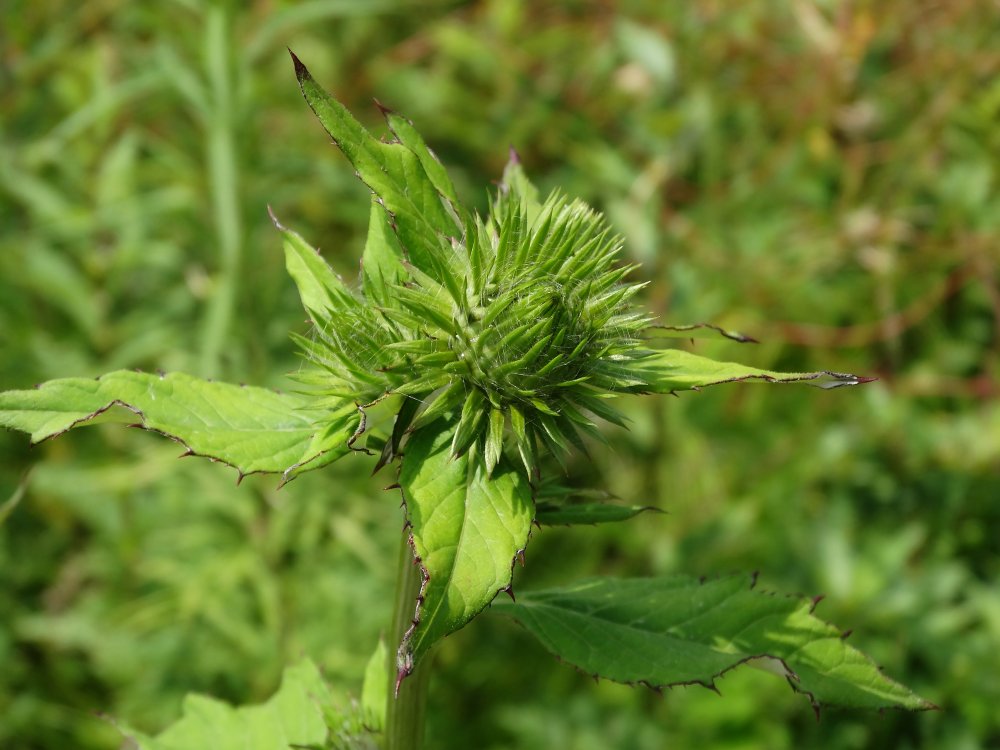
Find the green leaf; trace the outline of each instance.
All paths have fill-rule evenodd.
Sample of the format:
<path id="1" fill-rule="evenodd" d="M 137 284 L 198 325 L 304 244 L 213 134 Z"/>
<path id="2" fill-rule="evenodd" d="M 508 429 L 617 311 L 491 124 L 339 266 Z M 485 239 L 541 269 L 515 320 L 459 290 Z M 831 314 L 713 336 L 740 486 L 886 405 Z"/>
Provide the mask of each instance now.
<path id="1" fill-rule="evenodd" d="M 438 421 L 414 433 L 405 447 L 399 479 L 412 532 L 412 544 L 425 578 L 416 624 L 405 637 L 399 651 L 400 677 L 408 674 L 435 642 L 465 625 L 491 602 L 498 592 L 510 588 L 513 561 L 527 543 L 534 512 L 530 487 L 523 474 L 501 459 L 489 480 L 482 461 L 468 453 L 453 459 L 451 451 L 453 425 Z"/>
<path id="2" fill-rule="evenodd" d="M 286 669 L 279 691 L 263 705 L 236 708 L 220 701 L 202 695 L 189 695 L 183 700 L 183 717 L 156 737 L 151 738 L 128 730 L 123 731 L 143 750 L 192 750 L 196 748 L 211 748 L 215 750 L 280 750 L 293 747 L 323 747 L 328 738 L 326 711 L 332 700 L 329 690 L 315 665 L 307 661 Z"/>
<path id="3" fill-rule="evenodd" d="M 669 349 L 652 353 L 627 367 L 628 374 L 643 381 L 644 386 L 634 386 L 629 389 L 638 392 L 649 392 L 664 393 L 687 390 L 724 383 L 757 380 L 773 383 L 786 383 L 799 382 L 826 389 L 869 382 L 874 379 L 848 374 L 825 371 L 813 372 L 785 373 L 760 369 L 730 362 L 720 362 L 681 350 Z"/>
<path id="4" fill-rule="evenodd" d="M 362 259 L 362 287 L 366 298 L 377 305 L 383 306 L 392 305 L 392 298 L 388 291 L 389 287 L 402 282 L 407 276 L 403 261 L 403 253 L 398 240 L 390 225 L 389 217 L 377 198 L 373 197 L 371 207 L 368 232 Z"/>
<path id="5" fill-rule="evenodd" d="M 374 731 L 380 732 L 384 729 L 387 702 L 388 698 L 389 672 L 388 651 L 384 639 L 380 638 L 377 646 L 366 666 L 361 696 L 361 709 L 365 724 L 369 728 Z"/>
<path id="6" fill-rule="evenodd" d="M 698 683 L 714 689 L 716 677 L 741 664 L 749 663 L 786 677 L 793 689 L 808 695 L 814 706 L 833 705 L 856 708 L 884 708 L 929 709 L 935 706 L 884 676 L 870 659 L 846 643 L 844 633 L 813 616 L 814 601 L 755 592 L 743 577 L 729 577 L 702 583 L 684 575 L 660 578 L 586 581 L 566 589 L 521 594 L 517 603 L 495 602 L 493 610 L 513 617 L 554 654 L 587 673 L 625 683 L 643 683 L 656 687 Z"/>
<path id="7" fill-rule="evenodd" d="M 538 503 L 535 521 L 540 525 L 589 525 L 624 521 L 628 520 L 645 511 L 657 511 L 658 509 L 648 506 L 627 506 L 604 503 L 588 503 L 565 505 L 559 505 L 547 503 Z"/>
<path id="8" fill-rule="evenodd" d="M 203 456 L 231 465 L 243 475 L 260 472 L 283 473 L 285 482 L 302 471 L 326 465 L 349 452 L 349 442 L 359 426 L 360 414 L 350 401 L 334 411 L 308 409 L 309 402 L 300 396 L 275 392 L 262 388 L 206 381 L 181 373 L 160 375 L 118 370 L 96 379 L 73 378 L 50 381 L 33 390 L 0 392 L 0 426 L 28 432 L 35 443 L 80 425 L 103 421 L 125 421 L 172 438 L 186 446 L 189 454 Z"/>
<path id="9" fill-rule="evenodd" d="M 410 120 L 384 107 L 379 105 L 390 129 L 398 141 L 409 149 L 418 159 L 428 177 L 439 193 L 451 203 L 452 207 L 457 208 L 460 204 L 456 191 L 450 178 L 440 161 L 427 145 Z"/>
<path id="10" fill-rule="evenodd" d="M 297 233 L 284 227 L 269 208 L 269 213 L 273 223 L 283 236 L 286 265 L 286 269 L 296 284 L 303 306 L 314 320 L 325 317 L 331 309 L 342 309 L 346 306 L 356 304 L 349 290 L 316 249 L 311 246 Z"/>
<path id="11" fill-rule="evenodd" d="M 297 78 L 305 99 L 326 130 L 357 171 L 360 177 L 381 200 L 393 218 L 397 234 L 412 264 L 441 282 L 448 275 L 453 254 L 448 237 L 461 237 L 462 229 L 415 153 L 401 143 L 383 143 L 371 135 L 342 104 L 333 98 L 318 85 L 298 58 L 292 53 Z"/>

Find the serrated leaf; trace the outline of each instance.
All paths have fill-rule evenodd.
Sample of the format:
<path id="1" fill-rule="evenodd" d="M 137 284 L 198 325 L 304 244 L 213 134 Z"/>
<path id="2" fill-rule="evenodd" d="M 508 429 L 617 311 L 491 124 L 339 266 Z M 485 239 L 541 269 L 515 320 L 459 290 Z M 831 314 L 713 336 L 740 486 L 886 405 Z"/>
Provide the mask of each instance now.
<path id="1" fill-rule="evenodd" d="M 100 421 L 125 421 L 168 436 L 185 445 L 191 453 L 229 464 L 243 473 L 283 473 L 286 480 L 301 472 L 325 465 L 349 452 L 348 442 L 358 427 L 360 416 L 350 401 L 331 411 L 310 410 L 308 399 L 261 388 L 206 381 L 181 373 L 160 375 L 118 370 L 96 379 L 72 378 L 49 381 L 33 390 L 0 392 L 0 426 L 28 432 L 35 443 L 79 426 Z"/>
<path id="2" fill-rule="evenodd" d="M 424 574 L 423 601 L 417 612 L 418 623 L 400 645 L 398 662 L 403 677 L 438 640 L 462 627 L 492 601 L 496 594 L 510 585 L 513 560 L 526 545 L 534 513 L 531 490 L 524 475 L 502 459 L 489 480 L 482 462 L 467 454 L 453 459 L 451 451 L 452 427 L 438 421 L 413 434 L 406 445 L 399 480 L 406 506 L 407 518 L 412 528 L 412 544 Z"/>
<path id="3" fill-rule="evenodd" d="M 710 687 L 726 671 L 749 661 L 780 672 L 796 690 L 807 694 L 815 706 L 830 705 L 858 708 L 883 708 L 930 709 L 934 706 L 884 675 L 869 658 L 846 643 L 842 632 L 812 615 L 813 601 L 754 592 L 744 577 L 729 577 L 702 583 L 685 575 L 642 579 L 595 579 L 564 589 L 520 594 L 516 604 L 497 600 L 492 610 L 513 617 L 556 655 L 585 672 L 623 683 L 644 683 L 654 687 L 697 683 Z"/>
<path id="4" fill-rule="evenodd" d="M 272 211 L 270 215 L 275 227 L 282 233 L 287 271 L 297 286 L 302 304 L 314 321 L 325 316 L 332 309 L 341 309 L 354 303 L 351 293 L 318 251 L 310 245 L 297 233 L 283 226 Z"/>
<path id="5" fill-rule="evenodd" d="M 413 152 L 402 143 L 383 143 L 371 135 L 344 106 L 320 87 L 300 60 L 292 54 L 296 75 L 305 99 L 325 129 L 355 168 L 361 178 L 381 200 L 393 218 L 396 232 L 412 264 L 444 283 L 451 261 L 451 246 L 445 238 L 462 236 L 462 228 L 446 207 L 441 195 Z"/>
<path id="6" fill-rule="evenodd" d="M 282 750 L 293 747 L 323 747 L 329 736 L 325 711 L 332 702 L 332 697 L 316 666 L 307 660 L 286 670 L 279 691 L 265 704 L 237 708 L 209 697 L 193 694 L 183 699 L 183 717 L 154 738 L 127 730 L 123 731 L 143 750 L 192 750 L 196 748 L 211 748 L 215 750 Z"/>
<path id="7" fill-rule="evenodd" d="M 772 383 L 788 383 L 799 382 L 826 389 L 861 384 L 874 379 L 849 374 L 826 371 L 786 373 L 755 368 L 736 363 L 717 361 L 681 350 L 670 349 L 653 353 L 627 367 L 618 368 L 621 373 L 641 380 L 645 385 L 630 387 L 633 391 L 664 393 L 692 389 L 725 383 L 757 380 Z M 608 373 L 615 372 L 615 368 L 607 367 Z"/>
<path id="8" fill-rule="evenodd" d="M 604 503 L 586 503 L 566 505 L 560 505 L 545 503 L 538 503 L 535 521 L 540 525 L 590 525 L 626 521 L 646 511 L 654 511 L 659 510 L 650 506 L 627 506 Z"/>

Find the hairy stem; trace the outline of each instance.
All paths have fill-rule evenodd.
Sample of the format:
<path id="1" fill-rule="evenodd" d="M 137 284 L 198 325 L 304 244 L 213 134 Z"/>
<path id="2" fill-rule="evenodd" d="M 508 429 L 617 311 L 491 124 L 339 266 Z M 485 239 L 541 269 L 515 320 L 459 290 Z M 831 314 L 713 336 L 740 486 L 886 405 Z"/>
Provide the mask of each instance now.
<path id="1" fill-rule="evenodd" d="M 417 750 L 422 744 L 425 708 L 430 668 L 428 657 L 397 686 L 397 663 L 394 654 L 390 652 L 389 686 L 385 730 L 385 750 Z M 412 623 L 421 583 L 420 567 L 415 564 L 413 553 L 409 544 L 409 528 L 403 531 L 397 568 L 397 581 L 390 643 L 397 648 Z"/>

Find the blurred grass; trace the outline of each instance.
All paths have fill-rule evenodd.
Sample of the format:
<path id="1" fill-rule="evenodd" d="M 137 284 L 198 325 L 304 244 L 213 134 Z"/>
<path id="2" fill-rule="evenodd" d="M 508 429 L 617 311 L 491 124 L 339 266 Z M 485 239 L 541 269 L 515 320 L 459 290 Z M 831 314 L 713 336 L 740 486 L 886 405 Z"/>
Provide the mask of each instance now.
<path id="1" fill-rule="evenodd" d="M 692 3 L 349 2 L 145 3 L 8 0 L 0 18 L 0 388 L 124 367 L 159 368 L 280 386 L 297 364 L 286 331 L 305 327 L 265 206 L 313 240 L 344 276 L 355 275 L 367 217 L 367 196 L 300 100 L 283 46 L 290 46 L 362 120 L 377 127 L 373 96 L 409 116 L 453 172 L 461 193 L 480 207 L 512 144 L 539 185 L 582 196 L 609 213 L 651 283 L 646 302 L 672 323 L 707 320 L 756 335 L 761 346 L 698 342 L 698 352 L 779 368 L 826 368 L 880 375 L 879 383 L 853 390 L 726 388 L 632 409 L 633 428 L 570 472 L 573 483 L 599 482 L 629 501 L 656 504 L 670 515 L 619 527 L 537 530 L 515 586 L 540 586 L 597 573 L 760 571 L 763 587 L 829 595 L 819 610 L 897 677 L 945 709 L 922 715 L 829 713 L 817 725 L 803 698 L 750 669 L 722 679 L 723 700 L 696 687 L 655 694 L 587 679 L 552 661 L 509 624 L 486 616 L 442 645 L 432 697 L 428 747 L 986 748 L 999 746 L 1000 596 L 996 535 L 1000 525 L 1000 411 L 998 407 L 1000 69 L 995 8 L 986 2 Z M 175 461 L 177 450 L 153 437 L 101 427 L 30 450 L 21 436 L 0 433 L 0 502 L 19 496 L 0 527 L 0 748 L 115 747 L 118 733 L 96 711 L 154 730 L 177 715 L 182 694 L 199 689 L 233 700 L 260 699 L 272 690 L 284 662 L 308 653 L 337 681 L 354 686 L 388 616 L 389 571 L 400 521 L 396 498 L 358 462 L 345 462 L 274 492 L 274 481 L 248 480 L 237 490 L 223 467 Z"/>

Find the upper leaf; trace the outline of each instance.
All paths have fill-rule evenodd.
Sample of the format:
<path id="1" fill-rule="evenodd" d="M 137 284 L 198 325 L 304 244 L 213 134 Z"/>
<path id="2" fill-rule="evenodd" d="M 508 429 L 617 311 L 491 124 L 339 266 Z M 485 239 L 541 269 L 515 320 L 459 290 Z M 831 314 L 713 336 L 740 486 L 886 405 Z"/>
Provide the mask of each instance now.
<path id="1" fill-rule="evenodd" d="M 789 373 L 766 370 L 729 362 L 721 362 L 676 349 L 670 349 L 654 352 L 640 360 L 630 368 L 631 373 L 643 383 L 632 389 L 637 392 L 667 393 L 684 390 L 696 390 L 701 387 L 725 383 L 758 380 L 771 383 L 786 383 L 799 382 L 826 389 L 859 384 L 874 380 L 850 374 L 825 371 Z"/>
<path id="2" fill-rule="evenodd" d="M 160 375 L 118 370 L 96 379 L 73 378 L 50 381 L 33 390 L 0 392 L 0 425 L 30 433 L 34 443 L 56 435 L 73 427 L 119 416 L 144 428 L 169 436 L 185 445 L 190 453 L 230 464 L 244 474 L 261 472 L 282 473 L 286 481 L 300 472 L 325 465 L 346 454 L 360 420 L 358 410 L 350 401 L 333 410 L 315 410 L 304 397 L 259 388 L 206 381 L 181 373 Z M 129 411 L 117 414 L 108 411 L 117 405 Z"/>
<path id="3" fill-rule="evenodd" d="M 283 226 L 269 208 L 269 214 L 276 228 L 283 234 L 286 268 L 296 285 L 303 305 L 314 321 L 321 319 L 332 309 L 341 309 L 354 301 L 350 291 L 318 252 L 297 233 Z"/>
<path id="4" fill-rule="evenodd" d="M 513 560 L 526 546 L 533 516 L 531 489 L 522 473 L 502 459 L 488 480 L 483 463 L 466 453 L 456 459 L 451 452 L 453 425 L 439 421 L 415 432 L 405 447 L 399 479 L 412 532 L 411 543 L 425 577 L 414 623 L 399 648 L 397 663 L 399 678 L 405 677 L 435 642 L 460 628 L 486 607 L 498 592 L 510 587 Z"/>
<path id="5" fill-rule="evenodd" d="M 455 211 L 449 211 L 444 197 L 421 163 L 421 158 L 404 143 L 382 143 L 371 135 L 350 113 L 343 105 L 328 94 L 316 83 L 300 60 L 292 53 L 297 78 L 303 95 L 323 126 L 357 171 L 360 177 L 379 198 L 392 217 L 401 242 L 411 261 L 416 267 L 440 281 L 451 261 L 450 237 L 460 237 L 462 230 Z M 416 141 L 404 134 L 410 146 L 418 147 Z"/>
<path id="6" fill-rule="evenodd" d="M 734 667 L 747 662 L 784 676 L 793 688 L 808 695 L 814 706 L 831 705 L 859 708 L 884 708 L 929 709 L 935 706 L 884 676 L 870 659 L 846 643 L 844 633 L 812 616 L 813 601 L 758 593 L 743 578 L 731 577 L 701 583 L 684 575 L 659 578 L 587 581 L 565 589 L 521 594 L 516 604 L 498 600 L 492 608 L 515 619 L 540 640 L 548 650 L 587 673 L 625 683 L 644 683 L 654 687 L 697 683 L 714 688 L 717 676 Z"/>

